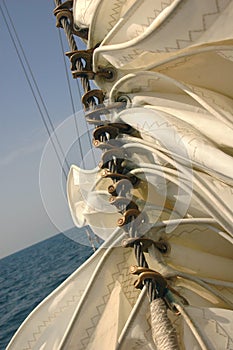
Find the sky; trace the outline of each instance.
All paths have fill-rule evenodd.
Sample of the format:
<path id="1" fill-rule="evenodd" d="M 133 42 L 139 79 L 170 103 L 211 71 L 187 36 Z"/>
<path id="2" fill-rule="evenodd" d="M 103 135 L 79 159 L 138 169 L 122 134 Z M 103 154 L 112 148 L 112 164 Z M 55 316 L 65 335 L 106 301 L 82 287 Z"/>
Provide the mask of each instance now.
<path id="1" fill-rule="evenodd" d="M 0 75 L 1 79 L 0 140 L 0 189 L 1 193 L 0 216 L 1 229 L 0 234 L 0 258 L 6 256 L 67 229 L 73 225 L 69 212 L 65 194 L 65 182 L 55 154 L 48 140 L 48 135 L 44 126 L 34 98 L 27 82 L 1 13 L 0 14 Z M 58 30 L 55 25 L 55 18 L 53 14 L 54 4 L 52 0 L 6 0 L 7 7 L 36 80 L 50 116 L 61 138 L 74 128 L 73 111 L 65 71 L 63 55 L 59 40 Z M 69 73 L 76 112 L 81 110 L 76 81 L 72 80 L 70 70 Z M 71 147 L 69 163 L 75 163 L 79 157 L 79 153 L 73 150 L 74 146 L 68 145 Z M 82 128 L 82 114 L 80 119 L 81 133 L 85 132 Z M 63 32 L 62 34 L 64 45 L 67 45 Z M 4 2 L 0 2 L 5 13 Z M 56 184 L 61 187 L 58 192 Z M 60 198 L 62 203 L 58 205 Z"/>

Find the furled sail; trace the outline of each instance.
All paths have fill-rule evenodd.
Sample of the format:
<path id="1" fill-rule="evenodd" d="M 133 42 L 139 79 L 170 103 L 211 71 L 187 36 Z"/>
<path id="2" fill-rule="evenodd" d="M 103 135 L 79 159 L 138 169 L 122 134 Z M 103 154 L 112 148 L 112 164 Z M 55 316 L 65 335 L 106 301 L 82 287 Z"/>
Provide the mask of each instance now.
<path id="1" fill-rule="evenodd" d="M 98 44 L 93 53 L 93 70 L 97 72 L 106 67 L 114 73 L 111 81 L 96 75 L 96 82 L 108 98 L 110 105 L 118 101 L 127 101 L 129 107 L 119 113 L 113 113 L 107 117 L 114 123 L 123 123 L 129 125 L 140 133 L 140 137 L 124 134 L 119 136 L 126 166 L 132 165 L 131 173 L 141 179 L 142 185 L 130 192 L 142 212 L 146 212 L 149 223 L 141 234 L 154 239 L 168 239 L 171 251 L 165 256 L 148 248 L 149 266 L 165 276 L 176 276 L 171 285 L 193 306 L 184 306 L 184 317 L 182 322 L 176 319 L 175 324 L 180 323 L 177 330 L 181 347 L 190 349 L 196 346 L 200 347 L 225 349 L 230 341 L 230 329 L 224 331 L 227 341 L 223 343 L 209 325 L 212 321 L 221 328 L 219 322 L 221 313 L 225 308 L 230 328 L 233 322 L 232 307 L 232 225 L 233 221 L 232 126 L 233 105 L 232 100 L 232 83 L 229 72 L 233 72 L 232 53 L 233 33 L 230 19 L 233 13 L 233 5 L 231 1 L 185 1 L 176 0 L 167 2 L 155 1 L 143 1 L 131 3 L 126 13 L 121 12 L 122 1 L 108 2 L 108 14 L 117 8 L 121 16 L 108 31 L 109 20 L 103 21 L 100 15 L 104 5 L 99 2 L 89 25 L 89 36 L 87 46 L 91 48 Z M 102 176 L 102 169 L 96 170 L 96 182 L 86 194 L 81 180 L 87 177 L 80 168 L 72 167 L 71 174 L 75 172 L 80 182 L 75 184 L 70 174 L 68 182 L 68 194 L 79 191 L 78 197 L 84 208 L 82 212 L 76 212 L 76 217 L 84 215 L 86 224 L 90 225 L 95 232 L 104 238 L 109 234 L 111 222 L 113 231 L 119 215 L 106 200 L 111 197 L 107 190 L 106 178 Z M 182 335 L 181 327 L 188 334 L 187 328 L 191 329 L 187 319 L 193 320 L 197 332 L 202 340 L 196 341 L 199 345 L 193 343 Z M 198 319 L 206 319 L 202 314 L 211 314 L 211 321 L 205 321 L 204 332 L 198 329 Z M 133 334 L 127 342 L 127 348 L 134 348 Z M 93 192 L 99 205 L 93 203 L 90 199 Z M 144 345 L 149 344 L 144 332 Z M 69 194 L 71 212 L 73 203 Z M 147 184 L 147 189 L 143 188 L 145 180 Z M 211 307 L 217 307 L 213 313 Z M 95 34 L 102 32 L 102 37 Z M 105 199 L 105 206 L 100 204 Z M 102 191 L 105 186 L 104 196 Z"/>
<path id="2" fill-rule="evenodd" d="M 87 47 L 92 53 L 92 72 L 86 70 L 86 75 L 93 78 L 105 97 L 101 107 L 108 115 L 99 120 L 98 107 L 88 114 L 91 121 L 97 125 L 94 135 L 95 144 L 104 150 L 100 167 L 88 172 L 75 165 L 71 167 L 67 184 L 68 201 L 74 222 L 79 227 L 89 225 L 96 234 L 105 240 L 104 244 L 90 259 L 56 290 L 28 317 L 11 342 L 8 349 L 74 349 L 78 350 L 107 349 L 127 350 L 144 349 L 217 349 L 221 350 L 233 348 L 233 244 L 233 148 L 232 133 L 233 97 L 232 93 L 233 51 L 233 31 L 232 26 L 233 2 L 229 0 L 157 0 L 129 1 L 117 0 L 89 1 L 75 0 L 73 7 L 75 30 L 88 29 Z M 149 288 L 156 288 L 157 297 L 150 303 L 147 297 Z M 118 103 L 124 104 L 124 108 L 117 110 Z M 133 255 L 135 245 L 141 249 Z M 158 311 L 151 315 L 154 305 Z M 161 307 L 156 300 L 162 301 Z"/>

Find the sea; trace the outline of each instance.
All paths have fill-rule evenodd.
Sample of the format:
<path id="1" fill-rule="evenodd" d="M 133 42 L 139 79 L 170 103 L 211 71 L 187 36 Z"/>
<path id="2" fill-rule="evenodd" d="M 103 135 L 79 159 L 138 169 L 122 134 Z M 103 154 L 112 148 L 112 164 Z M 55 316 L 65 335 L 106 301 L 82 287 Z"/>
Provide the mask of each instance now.
<path id="1" fill-rule="evenodd" d="M 32 310 L 49 294 L 58 286 L 92 254 L 93 250 L 89 243 L 83 235 L 82 245 L 74 239 L 73 232 L 72 231 L 65 233 L 61 233 L 4 258 L 0 260 L 0 350 L 5 350 L 8 343 L 17 329 Z"/>

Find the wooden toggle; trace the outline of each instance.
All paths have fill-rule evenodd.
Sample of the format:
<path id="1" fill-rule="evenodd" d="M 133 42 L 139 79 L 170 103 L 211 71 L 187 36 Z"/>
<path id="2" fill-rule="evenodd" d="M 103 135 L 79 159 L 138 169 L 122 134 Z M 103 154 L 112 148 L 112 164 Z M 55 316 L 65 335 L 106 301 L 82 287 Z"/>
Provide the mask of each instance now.
<path id="1" fill-rule="evenodd" d="M 72 9 L 73 5 L 73 0 L 69 0 L 64 2 L 55 8 L 53 12 L 56 17 L 56 27 L 63 27 L 61 23 L 61 19 L 64 18 L 66 18 L 69 22 L 71 29 L 72 34 L 74 34 L 78 36 L 83 39 L 87 40 L 88 38 L 88 28 L 81 29 L 74 27 L 73 13 Z"/>
<path id="2" fill-rule="evenodd" d="M 136 219 L 140 214 L 143 214 L 137 209 L 127 209 L 129 210 L 125 211 L 122 217 L 118 219 L 118 226 L 120 226 L 120 227 L 128 224 L 132 221 Z"/>
<path id="3" fill-rule="evenodd" d="M 108 192 L 113 196 L 118 196 L 120 193 L 122 196 L 126 196 L 126 194 L 130 192 L 133 187 L 131 182 L 127 179 L 123 179 L 112 185 L 111 184 L 108 188 Z"/>
<path id="4" fill-rule="evenodd" d="M 102 161 L 99 163 L 99 167 L 102 168 L 108 168 L 107 164 L 110 162 L 114 162 L 116 168 L 115 171 L 118 172 L 122 173 L 122 168 L 121 163 L 123 162 L 124 158 L 124 152 L 122 149 L 118 148 L 114 148 L 112 149 L 107 151 L 103 153 L 102 157 Z"/>
<path id="5" fill-rule="evenodd" d="M 136 203 L 130 199 L 126 197 L 119 197 L 121 196 L 116 197 L 112 196 L 111 198 L 110 196 L 109 202 L 117 208 L 119 212 L 123 213 L 126 210 L 130 209 L 134 209 L 138 210 L 138 207 Z"/>
<path id="6" fill-rule="evenodd" d="M 89 91 L 82 96 L 82 102 L 84 105 L 85 109 L 87 109 L 91 107 L 93 99 L 97 99 L 98 102 L 97 105 L 99 104 L 103 104 L 104 98 L 104 94 L 102 90 L 94 89 Z"/>
<path id="7" fill-rule="evenodd" d="M 136 187 L 140 181 L 140 179 L 134 175 L 125 175 L 117 173 L 110 172 L 108 169 L 104 169 L 101 174 L 102 177 L 105 178 L 111 178 L 112 180 L 119 181 L 123 179 L 126 179 L 132 183 L 133 187 Z"/>
<path id="8" fill-rule="evenodd" d="M 144 285 L 146 280 L 150 280 L 154 281 L 156 285 L 156 289 L 158 294 L 158 298 L 162 298 L 166 294 L 168 289 L 168 285 L 166 279 L 159 273 L 153 270 L 148 268 L 135 266 L 131 266 L 130 271 L 133 275 L 138 275 L 138 279 L 134 282 L 135 287 L 139 289 L 142 289 Z"/>
<path id="9" fill-rule="evenodd" d="M 94 140 L 102 141 L 105 140 L 105 141 L 110 139 L 114 139 L 118 136 L 119 132 L 119 130 L 115 127 L 111 125 L 103 125 L 105 126 L 100 126 L 96 128 L 93 132 L 93 136 Z"/>
<path id="10" fill-rule="evenodd" d="M 85 76 L 90 80 L 94 79 L 95 74 L 92 69 L 92 65 L 93 49 L 88 49 L 90 50 L 77 50 L 70 52 L 65 53 L 67 54 L 65 55 L 69 57 L 71 64 L 71 70 L 73 78 L 78 78 L 85 77 Z M 78 67 L 78 62 L 82 63 L 80 67 L 80 70 Z M 83 60 L 86 63 L 83 65 Z"/>

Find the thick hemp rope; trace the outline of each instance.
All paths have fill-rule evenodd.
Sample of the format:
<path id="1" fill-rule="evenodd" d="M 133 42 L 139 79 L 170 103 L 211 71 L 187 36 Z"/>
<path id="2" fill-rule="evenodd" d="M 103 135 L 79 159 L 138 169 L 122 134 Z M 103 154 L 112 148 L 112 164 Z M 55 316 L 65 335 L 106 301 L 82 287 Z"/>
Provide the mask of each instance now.
<path id="1" fill-rule="evenodd" d="M 170 320 L 167 315 L 167 306 L 162 298 L 157 298 L 159 299 L 155 299 L 150 303 L 151 319 L 152 336 L 155 344 L 156 344 L 157 350 L 179 350 L 179 347 L 176 333 L 174 328 L 172 325 Z"/>

